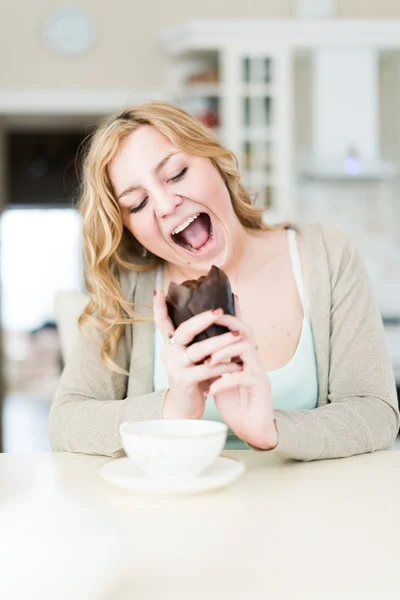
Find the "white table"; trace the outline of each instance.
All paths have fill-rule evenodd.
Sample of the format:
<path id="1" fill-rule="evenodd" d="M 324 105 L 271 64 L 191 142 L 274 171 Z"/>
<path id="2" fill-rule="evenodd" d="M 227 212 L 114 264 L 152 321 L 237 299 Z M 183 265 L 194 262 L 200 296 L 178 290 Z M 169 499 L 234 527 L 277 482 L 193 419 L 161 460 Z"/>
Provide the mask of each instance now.
<path id="1" fill-rule="evenodd" d="M 102 480 L 96 470 L 107 458 L 63 453 L 22 455 L 0 454 L 0 502 L 28 489 L 32 482 L 32 473 L 38 464 L 54 467 L 59 480 L 59 495 L 66 489 L 94 507 L 106 506 L 119 516 L 129 537 L 132 584 L 127 597 L 143 600 L 249 599 L 324 600 L 386 599 L 399 596 L 400 588 L 399 570 L 400 566 L 400 451 L 387 451 L 345 459 L 307 463 L 281 460 L 266 453 L 248 451 L 226 451 L 229 456 L 244 459 L 248 469 L 238 481 L 219 491 L 187 497 L 167 497 L 142 495 L 117 489 Z"/>

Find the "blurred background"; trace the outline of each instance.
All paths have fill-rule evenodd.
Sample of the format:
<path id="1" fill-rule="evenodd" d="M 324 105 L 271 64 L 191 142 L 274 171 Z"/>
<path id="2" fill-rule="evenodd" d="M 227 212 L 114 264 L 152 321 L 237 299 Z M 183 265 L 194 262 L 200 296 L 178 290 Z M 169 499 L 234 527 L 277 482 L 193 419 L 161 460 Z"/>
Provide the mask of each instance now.
<path id="1" fill-rule="evenodd" d="M 24 452 L 48 450 L 47 423 L 50 405 L 64 361 L 54 302 L 58 290 L 84 291 L 80 222 L 75 206 L 77 199 L 78 148 L 103 116 L 142 100 L 167 99 L 185 107 L 218 133 L 222 141 L 236 153 L 247 186 L 271 223 L 285 220 L 320 221 L 341 226 L 357 240 L 366 262 L 379 304 L 398 385 L 400 381 L 400 208 L 400 3 L 396 0 L 253 0 L 248 3 L 220 0 L 187 3 L 182 0 L 135 2 L 128 0 L 75 0 L 70 4 L 61 0 L 0 0 L 0 279 L 1 325 L 0 444 L 3 451 Z"/>

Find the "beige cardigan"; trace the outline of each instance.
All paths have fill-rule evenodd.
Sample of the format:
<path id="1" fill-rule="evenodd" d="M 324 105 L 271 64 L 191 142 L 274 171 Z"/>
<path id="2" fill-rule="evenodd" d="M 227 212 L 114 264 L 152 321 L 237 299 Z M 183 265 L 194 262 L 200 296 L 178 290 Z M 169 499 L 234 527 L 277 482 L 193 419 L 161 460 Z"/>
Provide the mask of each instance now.
<path id="1" fill-rule="evenodd" d="M 394 378 L 385 343 L 381 318 L 374 301 L 364 266 L 354 243 L 341 231 L 326 225 L 293 225 L 303 236 L 309 272 L 309 296 L 312 326 L 318 367 L 319 398 L 317 409 L 294 411 L 274 410 L 279 436 L 278 446 L 272 451 L 280 456 L 303 460 L 325 459 L 360 454 L 390 447 L 399 430 L 399 414 Z M 53 450 L 116 456 L 124 455 L 118 430 L 120 422 L 162 418 L 162 408 L 166 390 L 153 392 L 154 323 L 139 323 L 126 326 L 124 335 L 119 342 L 116 362 L 129 373 L 129 377 L 112 372 L 101 360 L 99 347 L 81 334 L 62 376 L 52 407 L 50 418 L 50 439 Z M 144 273 L 127 273 L 120 279 L 126 298 L 134 298 L 136 304 L 151 306 L 155 284 L 155 271 Z"/>

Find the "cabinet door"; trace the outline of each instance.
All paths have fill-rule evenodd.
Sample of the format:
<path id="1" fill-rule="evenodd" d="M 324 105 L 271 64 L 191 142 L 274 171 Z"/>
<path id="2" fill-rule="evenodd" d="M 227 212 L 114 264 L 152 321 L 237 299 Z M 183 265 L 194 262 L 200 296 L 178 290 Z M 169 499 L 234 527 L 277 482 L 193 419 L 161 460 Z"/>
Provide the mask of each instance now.
<path id="1" fill-rule="evenodd" d="M 224 86 L 222 109 L 224 116 L 225 142 L 236 153 L 242 173 L 244 185 L 252 195 L 256 204 L 266 209 L 266 217 L 275 222 L 285 220 L 291 217 L 292 160 L 292 115 L 291 106 L 292 78 L 290 52 L 279 48 L 266 48 L 261 51 L 244 49 L 228 51 L 223 62 Z"/>

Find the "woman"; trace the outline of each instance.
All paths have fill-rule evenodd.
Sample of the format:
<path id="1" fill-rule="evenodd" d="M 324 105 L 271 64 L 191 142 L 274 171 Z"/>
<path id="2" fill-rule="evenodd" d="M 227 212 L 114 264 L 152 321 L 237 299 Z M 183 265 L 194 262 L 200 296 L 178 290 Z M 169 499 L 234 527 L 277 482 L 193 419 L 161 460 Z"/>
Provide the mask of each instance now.
<path id="1" fill-rule="evenodd" d="M 222 146 L 214 134 L 181 109 L 162 102 L 139 105 L 104 123 L 93 137 L 84 165 L 81 207 L 87 263 L 87 277 L 91 300 L 81 318 L 82 334 L 66 366 L 51 411 L 50 434 L 53 450 L 117 456 L 123 454 L 118 429 L 121 422 L 158 418 L 219 418 L 229 425 L 231 448 L 243 445 L 301 460 L 343 457 L 390 447 L 400 427 L 394 378 L 385 345 L 382 324 L 361 259 L 352 241 L 338 229 L 319 225 L 294 225 L 271 228 L 262 223 L 261 211 L 253 207 L 248 194 L 241 184 L 234 155 Z M 180 282 L 206 274 L 213 264 L 226 271 L 236 297 L 236 317 L 209 311 L 196 316 L 174 329 L 166 310 L 165 297 L 170 281 Z M 226 326 L 230 332 L 189 346 L 192 339 L 212 323 Z M 154 296 L 156 332 L 148 309 Z M 240 356 L 241 366 L 229 359 Z"/>

